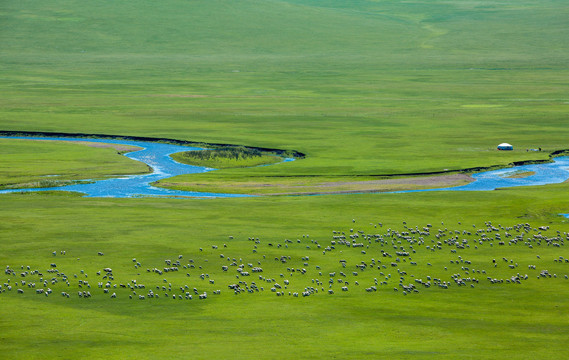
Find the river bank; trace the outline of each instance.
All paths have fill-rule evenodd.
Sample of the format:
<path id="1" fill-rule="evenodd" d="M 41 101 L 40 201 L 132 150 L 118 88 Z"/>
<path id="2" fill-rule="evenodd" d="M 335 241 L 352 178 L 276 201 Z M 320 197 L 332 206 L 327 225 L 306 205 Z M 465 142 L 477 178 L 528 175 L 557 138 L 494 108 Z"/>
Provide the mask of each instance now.
<path id="1" fill-rule="evenodd" d="M 144 163 L 151 169 L 151 173 L 96 181 L 90 181 L 64 186 L 52 186 L 33 189 L 10 189 L 1 192 L 66 190 L 83 193 L 87 196 L 104 197 L 129 197 L 152 196 L 187 197 L 230 197 L 256 195 L 309 195 L 400 192 L 435 191 L 486 191 L 506 187 L 543 185 L 563 182 L 569 179 L 569 157 L 560 157 L 547 160 L 518 162 L 510 167 L 490 170 L 477 173 L 470 173 L 483 168 L 478 168 L 418 174 L 408 174 L 376 177 L 372 176 L 360 177 L 307 176 L 249 178 L 240 179 L 226 178 L 220 179 L 212 177 L 207 174 L 212 168 L 188 165 L 177 162 L 171 158 L 171 154 L 203 149 L 157 141 L 143 141 L 122 139 L 85 137 L 75 138 L 69 136 L 57 137 L 48 137 L 10 136 L 11 139 L 45 140 L 86 143 L 90 143 L 94 146 L 112 146 L 118 151 L 128 151 L 124 156 Z M 511 174 L 524 173 L 528 176 L 518 177 Z M 565 151 L 557 151 L 558 155 Z"/>

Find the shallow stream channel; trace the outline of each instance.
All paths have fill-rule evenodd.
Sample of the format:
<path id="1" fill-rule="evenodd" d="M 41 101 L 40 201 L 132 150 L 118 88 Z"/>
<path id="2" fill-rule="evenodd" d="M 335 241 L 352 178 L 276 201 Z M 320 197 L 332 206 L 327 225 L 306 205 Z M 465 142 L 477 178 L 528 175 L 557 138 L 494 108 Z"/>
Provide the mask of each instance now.
<path id="1" fill-rule="evenodd" d="M 499 188 L 504 188 L 524 186 L 534 186 L 561 183 L 569 179 L 569 156 L 555 157 L 552 162 L 548 163 L 522 165 L 496 170 L 488 171 L 477 173 L 470 175 L 475 180 L 468 184 L 460 186 L 445 188 L 400 191 L 402 193 L 432 191 L 486 191 L 495 190 Z"/>
<path id="2" fill-rule="evenodd" d="M 201 148 L 184 146 L 157 142 L 148 142 L 127 140 L 59 137 L 40 137 L 8 136 L 0 138 L 13 139 L 96 142 L 135 146 L 143 149 L 123 154 L 129 158 L 145 163 L 152 169 L 152 173 L 141 175 L 133 175 L 56 187 L 21 189 L 0 190 L 0 194 L 5 193 L 57 190 L 79 192 L 88 197 L 142 197 L 149 196 L 153 197 L 206 198 L 235 197 L 245 197 L 251 195 L 211 193 L 181 191 L 155 187 L 150 184 L 156 181 L 178 175 L 207 172 L 215 169 L 178 163 L 168 155 L 182 151 L 201 150 Z M 402 193 L 432 191 L 486 191 L 510 187 L 544 185 L 564 182 L 569 179 L 569 156 L 554 158 L 553 162 L 548 163 L 524 165 L 473 174 L 474 181 L 466 185 L 447 188 L 401 191 L 396 193 Z M 290 161 L 294 159 L 287 158 L 283 161 Z"/>
<path id="3" fill-rule="evenodd" d="M 215 169 L 178 163 L 168 155 L 179 152 L 203 149 L 199 148 L 155 142 L 147 142 L 124 140 L 58 137 L 0 137 L 10 139 L 45 140 L 91 142 L 106 143 L 135 146 L 143 149 L 123 154 L 128 158 L 145 163 L 152 169 L 152 173 L 139 175 L 133 175 L 63 186 L 42 188 L 0 190 L 0 193 L 60 190 L 84 193 L 88 197 L 115 197 L 119 198 L 152 196 L 171 197 L 213 198 L 222 197 L 243 197 L 248 195 L 230 194 L 222 194 L 181 191 L 155 187 L 149 184 L 156 181 L 178 175 L 207 172 Z"/>

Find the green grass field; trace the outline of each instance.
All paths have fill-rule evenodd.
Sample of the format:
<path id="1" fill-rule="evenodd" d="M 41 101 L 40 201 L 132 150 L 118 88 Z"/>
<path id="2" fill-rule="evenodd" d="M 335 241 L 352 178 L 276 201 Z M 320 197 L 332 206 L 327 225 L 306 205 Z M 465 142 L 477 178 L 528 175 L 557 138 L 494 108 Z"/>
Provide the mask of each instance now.
<path id="1" fill-rule="evenodd" d="M 45 6 L 27 1 L 1 4 L 2 32 L 0 116 L 3 130 L 60 131 L 178 138 L 199 141 L 294 149 L 308 154 L 307 159 L 279 172 L 289 174 L 327 175 L 412 173 L 502 164 L 541 156 L 524 152 L 526 148 L 540 147 L 547 151 L 566 148 L 567 79 L 567 5 L 562 1 L 524 1 L 511 5 L 492 1 L 424 2 L 415 3 L 359 1 L 344 7 L 332 2 L 248 1 L 180 1 L 127 3 L 60 1 Z M 512 143 L 519 151 L 505 154 L 493 151 L 503 140 Z M 272 174 L 279 168 L 247 170 L 248 176 Z M 107 7 L 113 15 L 97 16 Z"/>
<path id="2" fill-rule="evenodd" d="M 558 260 L 569 257 L 564 244 L 569 222 L 557 214 L 569 212 L 568 183 L 488 192 L 288 196 L 214 200 L 84 198 L 60 192 L 0 195 L 0 357 L 7 359 L 86 358 L 204 358 L 560 359 L 566 351 L 569 264 Z M 283 184 L 288 187 L 376 179 L 386 175 L 417 174 L 548 159 L 549 152 L 567 148 L 569 6 L 563 1 L 17 1 L 0 3 L 0 130 L 143 136 L 301 151 L 307 158 L 259 168 L 225 169 L 174 182 L 202 182 L 214 189 L 232 184 Z M 0 181 L 2 184 L 38 182 L 48 174 L 65 181 L 147 171 L 116 155 L 117 151 L 76 145 L 0 140 Z M 410 250 L 408 242 L 324 250 L 333 240 L 333 231 L 385 235 L 389 227 L 399 233 L 432 223 L 431 235 L 413 234 L 416 267 L 409 260 L 392 268 L 380 251 Z M 264 291 L 236 295 L 226 285 L 241 280 L 262 286 L 257 273 L 237 279 L 234 266 L 224 273 L 220 265 L 233 262 L 263 266 L 263 274 L 282 285 L 280 274 L 291 280 L 283 297 L 269 290 L 274 283 L 263 282 Z M 433 286 L 403 296 L 401 286 L 429 276 L 451 282 L 450 289 Z M 506 244 L 474 243 L 481 235 L 466 235 L 492 221 Z M 467 239 L 471 248 L 456 249 L 445 243 L 431 252 L 436 231 L 447 228 L 445 238 Z M 195 260 L 195 268 L 160 274 L 145 269 L 163 269 L 167 259 Z M 510 245 L 503 228 L 529 223 L 525 241 Z M 481 273 L 475 286 L 456 286 L 453 276 L 473 277 L 472 268 L 505 283 L 491 284 Z M 208 292 L 207 300 L 167 299 L 164 294 L 183 294 L 179 286 Z M 349 292 L 336 281 L 333 295 L 327 294 L 328 273 L 346 271 Z M 104 267 L 113 268 L 110 294 L 97 285 Z M 389 268 L 351 272 L 373 257 Z M 326 290 L 296 298 L 287 292 L 301 292 L 312 286 Z M 505 282 L 517 273 L 529 275 L 520 285 Z M 514 152 L 496 152 L 499 142 L 514 144 Z M 290 276 L 285 267 L 307 268 L 307 274 Z M 145 289 L 112 288 L 113 284 L 145 284 Z M 532 236 L 556 237 L 559 248 Z M 369 293 L 374 278 L 388 283 Z M 137 300 L 151 289 L 161 297 Z M 52 287 L 52 295 L 35 294 L 35 289 Z M 92 292 L 92 298 L 78 298 L 78 290 Z M 472 264 L 451 264 L 459 255 Z M 543 269 L 557 277 L 537 279 Z M 285 265 L 274 257 L 291 256 Z M 543 152 L 526 152 L 528 148 L 542 148 Z"/>
<path id="3" fill-rule="evenodd" d="M 15 269 L 17 276 L 0 275 L 3 283 L 11 277 L 13 290 L 1 294 L 3 352 L 6 358 L 83 356 L 88 357 L 155 357 L 167 350 L 178 353 L 191 352 L 196 358 L 223 357 L 300 357 L 317 358 L 327 356 L 411 358 L 493 358 L 497 355 L 518 358 L 558 358 L 566 342 L 565 299 L 569 265 L 552 261 L 566 254 L 565 248 L 533 244 L 533 250 L 523 244 L 499 246 L 497 241 L 476 245 L 472 236 L 459 236 L 469 239 L 470 248 L 450 252 L 456 247 L 445 244 L 434 253 L 427 249 L 439 229 L 473 231 L 486 228 L 483 222 L 491 220 L 495 227 L 529 222 L 535 227 L 549 224 L 548 237 L 556 236 L 556 230 L 567 232 L 567 222 L 555 214 L 569 207 L 561 195 L 566 192 L 567 184 L 533 189 L 480 193 L 328 196 L 199 201 L 145 199 L 101 200 L 52 195 L 6 195 L 2 201 L 2 263 Z M 359 249 L 340 246 L 323 256 L 322 250 L 331 244 L 333 231 L 386 234 L 388 228 L 404 232 L 403 220 L 410 229 L 434 224 L 425 244 L 414 244 L 416 267 L 407 262 L 391 267 L 397 257 L 391 243 L 381 247 L 374 241 L 364 256 Z M 445 290 L 434 286 L 406 296 L 391 289 L 398 287 L 399 269 L 406 272 L 404 285 L 431 276 L 452 282 L 451 274 L 480 278 L 474 288 L 453 286 Z M 35 294 L 35 289 L 19 285 L 26 293 L 17 295 L 15 281 L 39 282 L 37 275 L 20 276 L 27 266 L 42 271 L 45 279 L 58 278 L 50 297 Z M 95 284 L 108 281 L 94 274 L 106 267 L 113 268 L 113 284 L 137 282 L 147 287 L 128 299 L 132 291 L 118 287 L 106 294 Z M 235 266 L 225 273 L 220 266 L 231 264 L 221 254 L 243 264 L 252 263 L 264 270 L 236 280 Z M 183 254 L 182 265 L 194 260 L 195 268 L 159 275 L 145 270 L 165 267 L 164 259 L 176 260 Z M 172 300 L 164 294 L 185 294 L 177 288 L 186 285 L 209 293 L 208 300 Z M 225 286 L 242 280 L 256 283 L 264 292 L 235 295 Z M 346 271 L 350 291 L 342 292 L 340 283 L 333 284 L 335 295 L 327 295 L 329 273 Z M 257 279 L 259 274 L 283 285 L 282 272 L 291 283 L 283 298 L 268 290 L 273 285 Z M 287 291 L 302 292 L 316 278 L 325 283 L 324 290 L 305 298 L 289 296 Z M 490 284 L 485 276 L 506 280 L 517 273 L 531 275 L 523 284 Z M 381 261 L 388 269 L 360 271 L 353 266 L 363 261 L 370 265 L 371 257 Z M 70 278 L 68 287 L 58 275 L 46 273 L 52 263 Z M 373 284 L 373 278 L 389 283 L 371 294 L 363 290 Z M 536 275 L 545 268 L 558 278 L 537 280 Z M 285 267 L 306 268 L 308 273 L 290 275 Z M 467 275 L 459 267 L 484 270 L 488 273 Z M 146 294 L 151 289 L 161 297 L 138 300 L 138 295 Z M 514 260 L 520 266 L 511 271 L 501 257 Z M 78 298 L 75 292 L 88 290 L 94 295 L 89 299 Z M 473 263 L 453 265 L 448 260 L 460 257 Z M 78 288 L 79 280 L 90 281 L 91 289 Z M 282 256 L 292 256 L 285 265 L 273 259 Z M 393 254 L 393 258 L 383 259 L 380 249 Z M 173 291 L 154 289 L 172 284 Z M 338 264 L 341 259 L 348 261 L 345 270 Z M 70 299 L 61 297 L 60 291 L 70 292 Z M 498 268 L 492 268 L 492 258 L 498 259 Z M 198 277 L 201 273 L 211 276 L 203 281 Z M 397 239 L 409 251 L 408 242 Z M 379 271 L 392 276 L 386 281 Z M 216 289 L 222 290 L 220 295 L 211 294 Z M 142 265 L 137 270 L 133 258 Z M 260 239 L 257 245 L 248 238 Z"/>
<path id="4" fill-rule="evenodd" d="M 87 146 L 54 141 L 39 141 L 4 139 L 0 139 L 0 162 L 2 166 L 0 170 L 0 189 L 45 187 L 54 186 L 80 180 L 95 179 L 121 175 L 149 173 L 148 166 L 144 164 L 119 155 L 117 149 L 110 147 L 97 149 Z M 118 151 L 123 151 L 125 147 L 121 146 Z"/>

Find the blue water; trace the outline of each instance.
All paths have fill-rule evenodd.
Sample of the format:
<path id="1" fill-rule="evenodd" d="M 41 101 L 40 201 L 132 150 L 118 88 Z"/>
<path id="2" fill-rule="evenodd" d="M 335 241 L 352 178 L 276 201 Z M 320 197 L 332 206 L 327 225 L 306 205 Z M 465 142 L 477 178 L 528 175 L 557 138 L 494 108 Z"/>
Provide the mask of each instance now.
<path id="1" fill-rule="evenodd" d="M 143 162 L 153 169 L 153 173 L 142 175 L 134 175 L 97 181 L 92 183 L 46 188 L 0 190 L 1 193 L 58 190 L 81 192 L 90 197 L 140 197 L 145 196 L 210 198 L 225 197 L 244 197 L 250 195 L 207 193 L 182 191 L 159 188 L 150 185 L 152 182 L 178 175 L 207 172 L 215 169 L 178 163 L 171 159 L 170 154 L 183 151 L 200 150 L 200 148 L 151 142 L 122 140 L 72 138 L 42 137 L 0 137 L 3 138 L 41 140 L 82 141 L 119 144 L 136 146 L 144 149 L 124 154 L 129 158 Z M 502 188 L 521 186 L 530 186 L 560 183 L 569 179 L 569 157 L 558 157 L 551 163 L 527 165 L 473 174 L 474 182 L 462 186 L 446 188 L 400 191 L 395 193 L 403 193 L 433 191 L 487 191 Z M 535 174 L 524 178 L 507 178 L 517 172 L 535 172 Z M 290 161 L 294 159 L 286 159 L 283 161 Z"/>
<path id="2" fill-rule="evenodd" d="M 201 173 L 213 170 L 209 168 L 182 164 L 171 159 L 170 154 L 183 151 L 200 150 L 200 148 L 150 142 L 131 141 L 126 140 L 98 139 L 43 137 L 4 137 L 2 138 L 44 140 L 82 141 L 130 145 L 140 147 L 144 149 L 124 154 L 129 158 L 145 163 L 151 167 L 153 172 L 149 174 L 127 176 L 97 181 L 92 183 L 72 185 L 61 187 L 3 190 L 0 193 L 59 190 L 84 193 L 88 197 L 132 197 L 151 196 L 174 197 L 197 197 L 206 198 L 229 197 L 243 197 L 247 195 L 194 192 L 172 190 L 155 187 L 149 184 L 155 181 L 183 174 Z"/>
<path id="3" fill-rule="evenodd" d="M 500 188 L 543 185 L 561 183 L 569 179 L 569 157 L 555 157 L 551 163 L 523 165 L 497 170 L 483 172 L 471 175 L 474 181 L 468 184 L 461 186 L 445 188 L 416 190 L 402 191 L 399 193 L 433 191 L 488 191 Z M 520 172 L 535 172 L 535 174 L 521 178 L 510 178 L 508 177 Z"/>

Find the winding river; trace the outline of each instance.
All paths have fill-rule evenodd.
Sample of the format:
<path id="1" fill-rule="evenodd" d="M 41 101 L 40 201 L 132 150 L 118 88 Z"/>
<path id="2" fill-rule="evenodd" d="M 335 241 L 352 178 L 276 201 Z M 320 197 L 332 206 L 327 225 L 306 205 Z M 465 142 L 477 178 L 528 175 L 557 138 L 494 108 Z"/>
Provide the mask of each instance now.
<path id="1" fill-rule="evenodd" d="M 430 189 L 402 191 L 402 193 L 413 192 L 436 191 L 486 191 L 495 190 L 499 188 L 504 188 L 524 186 L 531 186 L 561 183 L 569 179 L 569 157 L 565 156 L 555 158 L 549 163 L 523 165 L 496 170 L 477 173 L 470 176 L 475 180 L 468 184 L 460 186 L 445 188 Z"/>
<path id="2" fill-rule="evenodd" d="M 131 159 L 143 162 L 152 168 L 153 172 L 148 174 L 127 176 L 96 181 L 94 182 L 55 187 L 43 188 L 0 190 L 1 193 L 60 190 L 84 193 L 88 197 L 119 197 L 117 198 L 150 196 L 173 197 L 194 197 L 206 198 L 229 197 L 243 197 L 248 195 L 230 194 L 223 194 L 196 192 L 181 191 L 155 187 L 149 184 L 156 181 L 178 175 L 207 172 L 215 169 L 183 164 L 173 161 L 169 155 L 178 152 L 194 150 L 200 150 L 200 148 L 153 142 L 147 142 L 124 140 L 75 138 L 63 137 L 0 137 L 0 138 L 17 139 L 40 140 L 74 141 L 108 143 L 139 147 L 143 149 L 123 154 Z"/>
<path id="3" fill-rule="evenodd" d="M 169 155 L 178 152 L 193 150 L 200 150 L 200 148 L 168 144 L 164 143 L 123 140 L 61 137 L 35 137 L 12 136 L 0 138 L 16 139 L 69 141 L 94 142 L 135 146 L 143 149 L 124 154 L 129 158 L 145 163 L 154 171 L 148 174 L 127 176 L 65 186 L 42 188 L 0 190 L 1 193 L 60 190 L 84 193 L 88 197 L 142 197 L 146 196 L 159 197 L 181 197 L 204 198 L 235 197 L 245 197 L 250 195 L 210 193 L 173 190 L 155 187 L 149 184 L 156 181 L 178 175 L 207 172 L 216 169 L 183 164 L 173 161 Z M 447 188 L 401 191 L 395 193 L 403 193 L 433 191 L 486 191 L 509 187 L 544 185 L 564 182 L 569 179 L 569 157 L 557 157 L 550 163 L 525 165 L 473 174 L 474 181 L 466 185 Z M 524 174 L 529 176 L 515 177 L 516 174 Z M 284 159 L 289 162 L 294 159 Z"/>

